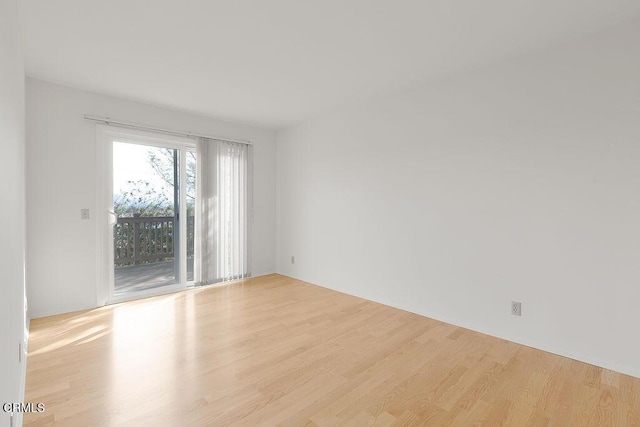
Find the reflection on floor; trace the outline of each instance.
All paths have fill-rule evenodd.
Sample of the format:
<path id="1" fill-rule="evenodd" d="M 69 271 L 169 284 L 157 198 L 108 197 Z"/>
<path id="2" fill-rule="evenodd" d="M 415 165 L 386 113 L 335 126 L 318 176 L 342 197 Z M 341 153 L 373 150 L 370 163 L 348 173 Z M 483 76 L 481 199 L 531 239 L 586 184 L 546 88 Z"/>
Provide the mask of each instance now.
<path id="1" fill-rule="evenodd" d="M 275 274 L 215 287 L 206 287 L 30 321 L 25 401 L 45 403 L 45 412 L 24 413 L 24 426 L 276 426 L 362 426 L 369 425 L 390 426 L 640 426 L 640 379 L 493 337 Z"/>

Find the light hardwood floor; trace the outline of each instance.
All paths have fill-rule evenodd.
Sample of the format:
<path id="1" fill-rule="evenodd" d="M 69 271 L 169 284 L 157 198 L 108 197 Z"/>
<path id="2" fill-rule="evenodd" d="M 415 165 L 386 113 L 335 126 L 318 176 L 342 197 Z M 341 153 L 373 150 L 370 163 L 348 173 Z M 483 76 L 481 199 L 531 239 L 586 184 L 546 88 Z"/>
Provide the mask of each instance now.
<path id="1" fill-rule="evenodd" d="M 278 275 L 269 275 L 217 288 L 199 289 L 81 312 L 33 320 L 30 331 L 26 402 L 45 402 L 45 413 L 25 415 L 25 426 L 43 425 L 196 426 L 251 425 L 462 425 L 513 426 L 536 425 L 640 425 L 640 380 L 632 377 L 492 337 Z"/>

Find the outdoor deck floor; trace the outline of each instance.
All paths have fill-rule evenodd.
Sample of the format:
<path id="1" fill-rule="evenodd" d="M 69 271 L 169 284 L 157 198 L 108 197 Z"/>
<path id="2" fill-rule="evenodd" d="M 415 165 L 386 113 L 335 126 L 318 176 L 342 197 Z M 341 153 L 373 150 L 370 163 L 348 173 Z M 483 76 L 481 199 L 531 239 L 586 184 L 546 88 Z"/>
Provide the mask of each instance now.
<path id="1" fill-rule="evenodd" d="M 116 295 L 121 295 L 126 293 L 146 290 L 175 284 L 174 267 L 174 260 L 139 265 L 115 268 L 115 281 Z M 187 268 L 189 272 L 193 272 L 193 259 L 189 259 Z M 188 276 L 188 280 L 192 280 L 192 273 Z"/>

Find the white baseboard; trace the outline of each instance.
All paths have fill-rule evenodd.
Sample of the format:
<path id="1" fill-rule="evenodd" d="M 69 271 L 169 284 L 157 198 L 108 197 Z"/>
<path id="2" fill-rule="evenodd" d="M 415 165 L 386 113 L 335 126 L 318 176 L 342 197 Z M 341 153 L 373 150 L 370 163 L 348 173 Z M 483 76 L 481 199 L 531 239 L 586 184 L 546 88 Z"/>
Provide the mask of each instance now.
<path id="1" fill-rule="evenodd" d="M 360 295 L 352 294 L 328 286 L 318 285 L 302 278 L 297 278 L 296 279 L 345 294 L 368 300 L 439 321 L 509 341 L 561 356 L 565 357 L 635 377 L 640 379 L 640 368 L 621 365 L 582 354 L 571 349 L 554 347 L 544 343 L 537 342 L 526 337 L 522 337 L 503 332 L 480 327 L 449 317 L 439 316 L 434 316 L 430 313 L 420 312 L 403 307 L 389 304 L 385 302 L 371 299 Z M 285 276 L 295 278 L 291 274 L 277 273 Z"/>
<path id="2" fill-rule="evenodd" d="M 254 278 L 258 277 L 265 276 L 273 274 L 278 274 L 274 271 L 269 271 L 271 272 L 263 272 L 255 273 L 250 276 L 250 278 Z"/>
<path id="3" fill-rule="evenodd" d="M 582 354 L 573 350 L 565 348 L 561 348 L 537 342 L 528 338 L 516 336 L 500 331 L 496 331 L 485 328 L 478 328 L 477 326 L 447 318 L 430 316 L 423 313 L 417 313 L 400 307 L 396 307 L 403 310 L 408 311 L 446 323 L 502 339 L 550 353 L 582 362 L 638 378 L 640 378 L 640 370 L 636 368 L 620 365 Z"/>
<path id="4" fill-rule="evenodd" d="M 96 308 L 103 307 L 103 305 L 91 305 L 93 306 L 75 307 L 64 309 L 57 309 L 38 311 L 33 312 L 31 309 L 29 313 L 32 319 L 35 319 L 62 314 L 66 314 L 75 312 L 80 311 L 96 309 Z M 276 272 L 272 271 L 270 272 L 260 272 L 252 275 L 250 278 L 254 278 L 268 275 L 272 274 L 276 274 Z M 228 284 L 230 282 L 226 282 L 221 284 L 224 285 Z M 124 301 L 115 301 L 111 303 L 121 302 L 125 302 Z M 152 296 L 157 296 L 155 295 L 149 295 Z"/>
<path id="5" fill-rule="evenodd" d="M 89 310 L 98 308 L 98 306 L 93 305 L 91 306 L 80 307 L 76 307 L 65 309 L 57 309 L 38 311 L 34 312 L 30 312 L 31 319 L 36 319 L 44 317 L 52 316 L 56 315 L 65 314 L 81 311 Z"/>

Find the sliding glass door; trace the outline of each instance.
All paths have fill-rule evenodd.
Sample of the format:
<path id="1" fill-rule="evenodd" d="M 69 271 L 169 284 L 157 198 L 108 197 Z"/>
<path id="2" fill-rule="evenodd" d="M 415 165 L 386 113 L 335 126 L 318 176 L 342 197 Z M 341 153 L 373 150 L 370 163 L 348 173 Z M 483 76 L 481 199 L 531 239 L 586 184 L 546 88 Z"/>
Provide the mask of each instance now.
<path id="1" fill-rule="evenodd" d="M 164 137 L 136 131 L 118 130 L 103 128 L 102 135 L 107 180 L 104 190 L 104 201 L 107 206 L 108 215 L 106 237 L 105 277 L 107 281 L 105 302 L 115 302 L 181 290 L 194 282 L 194 260 L 196 189 L 196 155 L 193 141 L 170 137 Z"/>

